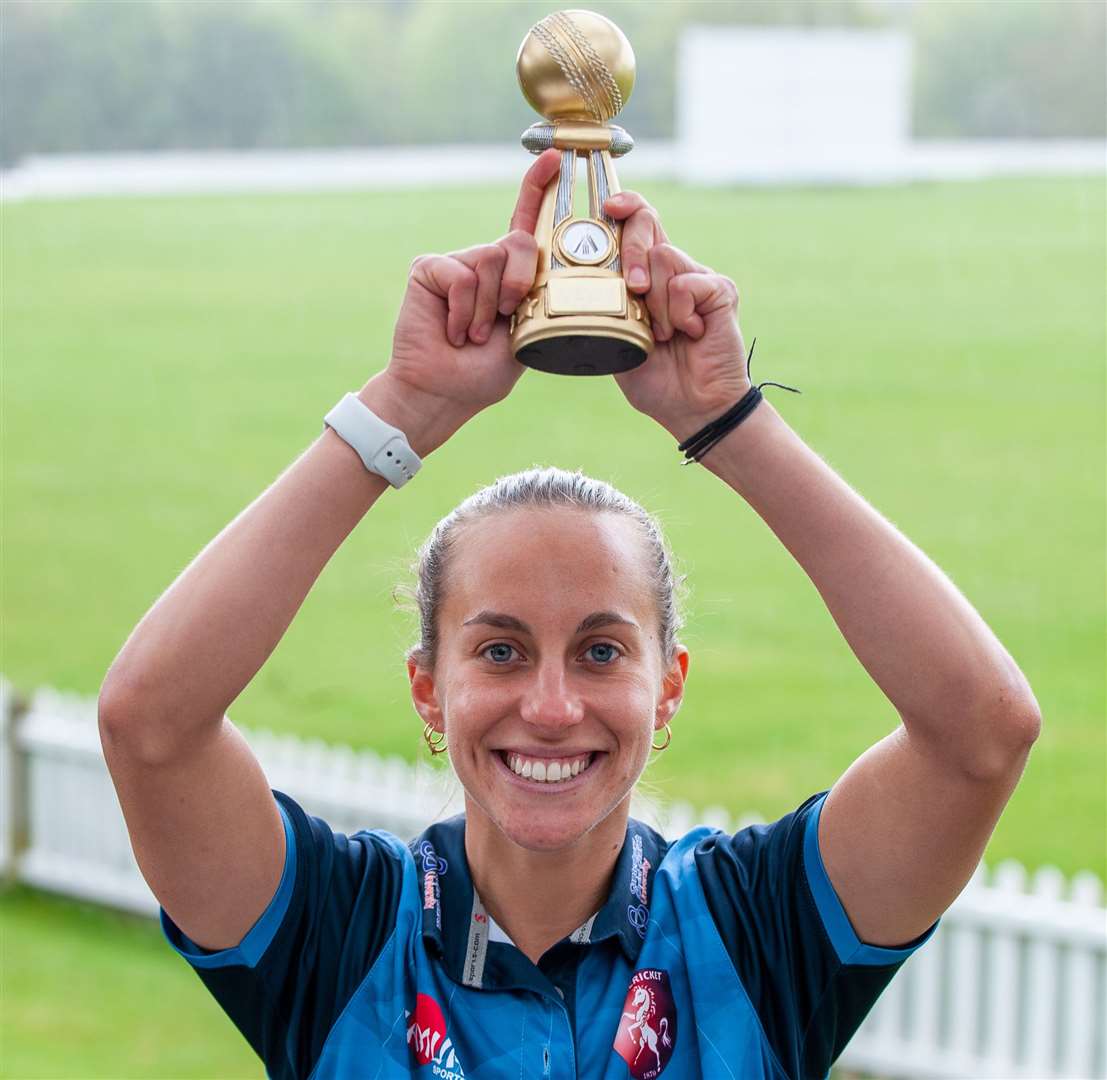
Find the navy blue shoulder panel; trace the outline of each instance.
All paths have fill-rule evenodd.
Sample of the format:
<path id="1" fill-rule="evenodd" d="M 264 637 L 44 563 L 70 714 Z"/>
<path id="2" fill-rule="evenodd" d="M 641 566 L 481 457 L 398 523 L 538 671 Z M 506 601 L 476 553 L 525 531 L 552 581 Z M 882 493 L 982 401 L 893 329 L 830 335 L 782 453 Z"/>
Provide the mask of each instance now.
<path id="1" fill-rule="evenodd" d="M 752 826 L 730 836 L 718 833 L 701 841 L 695 851 L 697 868 L 711 915 L 777 1057 L 790 1077 L 822 1080 L 900 965 L 934 930 L 898 950 L 865 945 L 857 937 L 828 878 L 818 848 L 818 819 L 826 793 L 813 795 L 796 810 L 772 824 Z"/>
<path id="2" fill-rule="evenodd" d="M 162 926 L 170 945 L 194 967 L 202 981 L 263 1061 L 270 1080 L 288 1080 L 309 1075 L 336 1020 L 393 933 L 400 898 L 405 848 L 399 839 L 377 829 L 348 836 L 334 832 L 324 820 L 307 814 L 289 795 L 273 790 L 286 826 L 285 872 L 270 905 L 237 947 L 212 953 L 189 941 L 162 910 Z"/>

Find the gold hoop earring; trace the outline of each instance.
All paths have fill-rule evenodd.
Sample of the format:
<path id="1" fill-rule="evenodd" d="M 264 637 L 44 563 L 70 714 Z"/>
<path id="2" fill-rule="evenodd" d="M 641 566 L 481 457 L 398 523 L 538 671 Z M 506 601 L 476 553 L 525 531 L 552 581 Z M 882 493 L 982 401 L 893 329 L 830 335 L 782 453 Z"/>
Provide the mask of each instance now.
<path id="1" fill-rule="evenodd" d="M 425 725 L 423 736 L 433 756 L 446 751 L 445 738 L 445 733 L 441 732 L 437 733 L 437 741 L 432 734 L 435 730 L 429 722 Z"/>
<path id="2" fill-rule="evenodd" d="M 671 741 L 672 735 L 670 724 L 667 721 L 664 726 L 666 733 L 665 741 L 659 746 L 655 744 L 651 743 L 652 749 L 655 751 L 661 751 L 665 749 Z"/>

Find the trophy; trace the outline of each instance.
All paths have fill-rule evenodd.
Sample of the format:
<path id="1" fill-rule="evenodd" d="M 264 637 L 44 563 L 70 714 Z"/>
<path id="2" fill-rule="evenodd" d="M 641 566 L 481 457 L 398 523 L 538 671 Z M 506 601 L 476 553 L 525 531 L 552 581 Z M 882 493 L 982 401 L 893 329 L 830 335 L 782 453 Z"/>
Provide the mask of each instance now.
<path id="1" fill-rule="evenodd" d="M 632 150 L 633 141 L 625 130 L 608 122 L 624 107 L 635 82 L 635 58 L 628 40 L 613 22 L 591 11 L 573 10 L 553 13 L 536 24 L 522 41 L 515 65 L 524 98 L 546 119 L 529 127 L 521 138 L 524 148 L 536 155 L 553 146 L 561 151 L 561 171 L 545 192 L 535 232 L 539 255 L 535 285 L 513 314 L 510 324 L 512 349 L 519 362 L 544 372 L 574 375 L 602 375 L 628 370 L 642 363 L 654 345 L 646 305 L 627 290 L 621 270 L 620 250 L 622 226 L 603 213 L 603 201 L 620 190 L 612 161 Z M 587 162 L 588 214 L 573 212 L 579 158 Z"/>

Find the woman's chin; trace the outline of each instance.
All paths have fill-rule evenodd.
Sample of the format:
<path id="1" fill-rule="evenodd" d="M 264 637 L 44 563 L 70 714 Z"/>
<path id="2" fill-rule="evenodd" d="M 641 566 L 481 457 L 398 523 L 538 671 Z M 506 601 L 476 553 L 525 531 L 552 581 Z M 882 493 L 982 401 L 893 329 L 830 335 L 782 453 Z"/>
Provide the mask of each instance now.
<path id="1" fill-rule="evenodd" d="M 552 852 L 573 846 L 594 826 L 595 821 L 566 820 L 562 821 L 522 820 L 508 818 L 508 820 L 495 822 L 502 833 L 516 845 L 530 851 L 539 852 Z"/>
<path id="2" fill-rule="evenodd" d="M 471 821 L 475 803 L 482 816 L 493 824 L 498 831 L 514 844 L 526 850 L 536 852 L 553 852 L 573 847 L 608 817 L 616 806 L 559 806 L 518 808 L 510 805 L 487 806 L 467 796 L 468 814 Z"/>

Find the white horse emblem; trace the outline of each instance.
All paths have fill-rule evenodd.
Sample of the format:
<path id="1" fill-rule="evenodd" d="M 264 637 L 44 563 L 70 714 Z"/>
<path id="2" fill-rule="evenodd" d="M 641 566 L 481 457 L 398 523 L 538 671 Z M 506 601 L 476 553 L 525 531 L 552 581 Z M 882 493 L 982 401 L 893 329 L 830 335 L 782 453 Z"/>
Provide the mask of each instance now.
<path id="1" fill-rule="evenodd" d="M 635 988 L 630 1012 L 623 1012 L 623 1016 L 633 1021 L 626 1030 L 626 1034 L 639 1048 L 632 1065 L 636 1065 L 643 1052 L 648 1048 L 655 1056 L 658 1072 L 663 1067 L 657 1045 L 659 1033 L 663 1047 L 669 1048 L 672 1044 L 668 1032 L 668 1017 L 662 1017 L 658 1032 L 650 1025 L 649 1018 L 654 1011 L 654 1004 L 651 992 L 644 986 L 640 985 Z"/>

